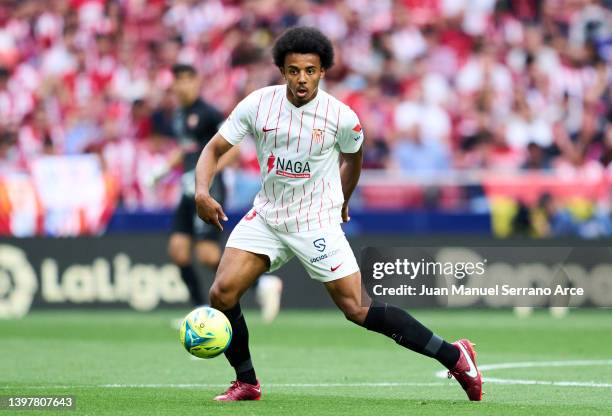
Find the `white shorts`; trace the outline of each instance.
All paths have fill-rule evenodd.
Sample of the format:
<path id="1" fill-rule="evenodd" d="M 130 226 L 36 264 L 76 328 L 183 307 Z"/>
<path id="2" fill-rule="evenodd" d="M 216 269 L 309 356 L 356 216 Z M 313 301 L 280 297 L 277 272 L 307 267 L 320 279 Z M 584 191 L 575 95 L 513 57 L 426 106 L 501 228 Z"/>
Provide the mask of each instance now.
<path id="1" fill-rule="evenodd" d="M 270 272 L 279 268 L 296 256 L 305 268 L 311 278 L 323 282 L 329 282 L 352 274 L 360 270 L 354 254 L 345 236 L 340 224 L 316 230 L 296 233 L 292 233 L 276 230 L 266 224 L 263 218 L 253 209 L 244 216 L 232 232 L 225 246 L 268 256 L 270 263 Z"/>

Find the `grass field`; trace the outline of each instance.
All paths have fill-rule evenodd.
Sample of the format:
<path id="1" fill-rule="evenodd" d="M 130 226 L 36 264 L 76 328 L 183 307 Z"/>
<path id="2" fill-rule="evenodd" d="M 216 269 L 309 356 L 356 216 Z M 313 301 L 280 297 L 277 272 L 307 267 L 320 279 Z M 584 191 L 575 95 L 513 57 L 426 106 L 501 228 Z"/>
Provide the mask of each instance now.
<path id="1" fill-rule="evenodd" d="M 192 360 L 178 343 L 178 331 L 171 329 L 170 320 L 181 314 L 169 311 L 146 314 L 131 312 L 34 312 L 22 320 L 0 321 L 0 395 L 75 395 L 77 410 L 67 414 L 110 415 L 378 415 L 612 415 L 612 311 L 574 311 L 564 319 L 553 319 L 544 310 L 527 319 L 518 320 L 508 311 L 424 311 L 414 314 L 446 339 L 468 337 L 477 343 L 478 363 L 482 366 L 509 363 L 507 368 L 493 368 L 482 373 L 493 380 L 485 384 L 485 397 L 483 403 L 470 403 L 456 381 L 435 377 L 441 367 L 434 361 L 405 350 L 386 338 L 351 325 L 336 311 L 308 312 L 284 311 L 271 326 L 263 325 L 255 313 L 246 314 L 250 327 L 253 358 L 264 393 L 261 402 L 217 403 L 210 399 L 226 388 L 234 374 L 222 356 L 212 360 Z M 19 411 L 19 416 L 42 412 Z M 0 410 L 0 416 L 11 411 Z"/>

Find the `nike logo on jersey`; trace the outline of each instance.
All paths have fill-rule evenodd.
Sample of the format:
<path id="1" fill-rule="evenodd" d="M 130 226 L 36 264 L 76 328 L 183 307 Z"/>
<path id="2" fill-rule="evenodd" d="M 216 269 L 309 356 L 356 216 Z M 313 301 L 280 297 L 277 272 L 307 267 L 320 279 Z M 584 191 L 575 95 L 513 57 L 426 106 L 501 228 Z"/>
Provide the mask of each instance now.
<path id="1" fill-rule="evenodd" d="M 265 127 L 263 127 L 262 130 L 264 133 L 272 131 L 278 130 L 278 128 L 268 128 L 268 129 Z"/>
<path id="2" fill-rule="evenodd" d="M 465 371 L 466 375 L 472 378 L 477 378 L 478 374 L 476 367 L 472 360 L 470 355 L 461 342 L 460 342 L 456 345 L 458 345 L 462 353 L 465 357 L 469 367 L 469 371 Z"/>
<path id="3" fill-rule="evenodd" d="M 340 264 L 334 267 L 331 267 L 331 271 L 334 272 L 339 268 L 341 267 L 343 263 Z"/>

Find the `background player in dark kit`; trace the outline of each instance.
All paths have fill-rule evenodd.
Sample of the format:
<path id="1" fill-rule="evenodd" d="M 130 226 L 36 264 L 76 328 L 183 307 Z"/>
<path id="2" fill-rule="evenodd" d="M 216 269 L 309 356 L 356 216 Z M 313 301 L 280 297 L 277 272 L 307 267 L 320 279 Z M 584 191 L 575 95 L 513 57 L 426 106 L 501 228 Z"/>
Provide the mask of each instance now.
<path id="1" fill-rule="evenodd" d="M 201 151 L 218 129 L 225 117 L 215 108 L 200 98 L 201 81 L 194 67 L 186 64 L 178 64 L 173 67 L 174 82 L 173 89 L 179 103 L 173 122 L 174 135 L 179 142 L 181 151 L 175 155 L 173 162 L 175 166 L 183 162 L 184 172 L 181 182 L 182 196 L 174 217 L 172 232 L 169 240 L 168 251 L 173 262 L 180 268 L 181 276 L 189 290 L 191 299 L 194 305 L 201 305 L 206 303 L 198 276 L 192 264 L 192 249 L 195 248 L 196 260 L 215 271 L 219 264 L 221 253 L 219 242 L 222 233 L 214 226 L 206 223 L 199 218 L 195 209 L 195 167 Z M 279 312 L 282 283 L 279 277 L 272 275 L 263 275 L 256 283 L 256 300 L 260 304 L 264 321 L 271 322 Z M 226 192 L 222 171 L 238 154 L 237 147 L 222 157 L 217 169 L 217 175 L 211 186 L 211 194 L 220 201 L 224 201 Z"/>
<path id="2" fill-rule="evenodd" d="M 181 182 L 182 194 L 179 204 L 175 212 L 168 248 L 170 258 L 180 269 L 181 276 L 187 287 L 194 306 L 206 303 L 201 286 L 192 262 L 192 252 L 195 251 L 196 259 L 202 264 L 214 270 L 218 266 L 221 254 L 219 245 L 220 231 L 200 220 L 195 212 L 194 193 L 195 188 L 194 171 L 198 156 L 202 149 L 215 133 L 224 118 L 223 114 L 211 105 L 202 100 L 200 96 L 200 80 L 194 66 L 179 63 L 172 68 L 174 79 L 172 87 L 177 98 L 179 106 L 174 117 L 173 124 L 174 135 L 179 143 L 181 152 L 177 153 L 173 161 L 175 165 L 183 164 L 184 172 Z M 229 155 L 219 167 L 219 172 L 212 184 L 211 191 L 218 198 L 225 200 L 225 188 L 221 171 L 234 155 Z"/>

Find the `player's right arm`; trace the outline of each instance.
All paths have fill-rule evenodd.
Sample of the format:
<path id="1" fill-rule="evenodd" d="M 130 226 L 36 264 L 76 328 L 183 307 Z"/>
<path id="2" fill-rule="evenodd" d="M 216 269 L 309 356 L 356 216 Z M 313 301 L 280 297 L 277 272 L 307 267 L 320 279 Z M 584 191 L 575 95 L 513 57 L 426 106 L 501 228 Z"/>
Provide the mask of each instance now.
<path id="1" fill-rule="evenodd" d="M 223 227 L 220 221 L 227 221 L 228 219 L 219 203 L 210 195 L 209 190 L 215 175 L 217 171 L 219 162 L 223 155 L 227 153 L 233 146 L 218 131 L 204 148 L 200 156 L 196 166 L 196 188 L 195 199 L 198 216 L 206 222 L 214 225 L 222 231 Z"/>
<path id="2" fill-rule="evenodd" d="M 196 166 L 196 206 L 199 217 L 206 222 L 214 225 L 221 230 L 223 230 L 220 220 L 227 221 L 227 217 L 219 203 L 210 196 L 209 190 L 215 174 L 219 170 L 220 160 L 222 165 L 226 164 L 228 157 L 222 158 L 222 156 L 227 154 L 233 146 L 238 145 L 247 133 L 252 130 L 252 121 L 256 112 L 258 95 L 251 94 L 241 101 L 223 124 L 220 129 L 204 148 Z"/>

